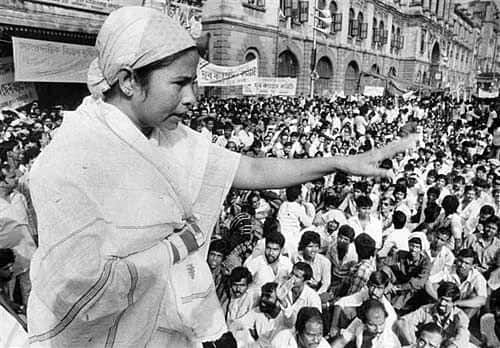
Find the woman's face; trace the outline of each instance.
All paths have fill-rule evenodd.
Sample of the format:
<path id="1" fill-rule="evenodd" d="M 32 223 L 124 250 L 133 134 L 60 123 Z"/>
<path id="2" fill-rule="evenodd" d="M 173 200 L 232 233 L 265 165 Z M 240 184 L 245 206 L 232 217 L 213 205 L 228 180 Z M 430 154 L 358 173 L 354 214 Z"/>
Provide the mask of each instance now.
<path id="1" fill-rule="evenodd" d="M 144 89 L 139 93 L 133 95 L 132 100 L 133 121 L 139 128 L 161 127 L 170 130 L 174 130 L 186 115 L 187 111 L 193 106 L 196 101 L 193 88 L 195 82 L 196 72 L 199 56 L 195 50 L 190 50 L 167 66 L 153 71 L 150 76 L 148 89 L 146 94 Z"/>

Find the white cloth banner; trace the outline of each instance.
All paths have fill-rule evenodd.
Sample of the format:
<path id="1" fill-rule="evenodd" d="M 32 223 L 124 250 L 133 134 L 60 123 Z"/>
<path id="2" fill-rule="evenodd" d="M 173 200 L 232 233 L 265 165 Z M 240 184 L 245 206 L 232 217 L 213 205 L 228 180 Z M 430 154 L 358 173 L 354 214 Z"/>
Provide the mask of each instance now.
<path id="1" fill-rule="evenodd" d="M 479 89 L 478 93 L 478 97 L 481 98 L 494 98 L 498 97 L 498 90 L 488 91 L 481 89 Z"/>
<path id="2" fill-rule="evenodd" d="M 383 96 L 384 92 L 384 87 L 378 86 L 365 86 L 363 95 L 368 96 Z"/>
<path id="3" fill-rule="evenodd" d="M 80 45 L 12 37 L 14 57 L 15 75 L 15 81 L 46 82 L 81 83 L 86 83 L 87 79 L 87 71 L 91 61 L 97 56 L 96 52 L 93 46 Z"/>
<path id="4" fill-rule="evenodd" d="M 198 85 L 202 87 L 207 86 L 236 86 L 245 85 L 253 82 L 258 76 L 258 63 L 256 59 L 238 66 L 221 66 L 210 63 L 204 59 L 200 59 L 197 72 L 198 80 Z"/>
<path id="5" fill-rule="evenodd" d="M 297 80 L 294 78 L 280 78 L 264 77 L 260 77 L 251 84 L 243 86 L 243 95 L 272 95 L 291 96 L 295 96 L 296 92 Z"/>
<path id="6" fill-rule="evenodd" d="M 9 108 L 16 108 L 21 107 L 37 99 L 38 99 L 35 87 L 33 83 L 18 82 L 14 82 L 14 66 L 12 57 L 2 57 L 0 60 L 0 109 L 8 107 Z"/>

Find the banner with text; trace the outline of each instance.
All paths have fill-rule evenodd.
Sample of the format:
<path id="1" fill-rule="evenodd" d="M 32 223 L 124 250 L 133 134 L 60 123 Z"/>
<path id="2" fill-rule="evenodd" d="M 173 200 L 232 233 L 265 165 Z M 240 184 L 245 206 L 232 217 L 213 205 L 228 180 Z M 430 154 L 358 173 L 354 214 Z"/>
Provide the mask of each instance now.
<path id="1" fill-rule="evenodd" d="M 81 83 L 86 83 L 87 79 L 87 71 L 91 62 L 97 55 L 93 46 L 80 45 L 13 37 L 14 67 L 15 65 L 15 81 L 44 82 Z"/>
<path id="2" fill-rule="evenodd" d="M 78 9 L 83 10 L 95 12 L 105 13 L 109 13 L 118 8 L 124 6 L 128 6 L 133 5 L 138 6 L 142 5 L 140 0 L 38 0 L 38 2 Z"/>
<path id="3" fill-rule="evenodd" d="M 499 94 L 498 90 L 494 90 L 490 91 L 484 90 L 480 88 L 478 92 L 478 97 L 481 98 L 489 99 L 491 98 L 495 98 L 499 96 Z"/>
<path id="4" fill-rule="evenodd" d="M 243 95 L 269 95 L 274 96 L 278 95 L 285 96 L 296 96 L 296 90 L 297 80 L 294 78 L 280 78 L 264 77 L 260 77 L 251 84 L 243 86 Z"/>
<path id="5" fill-rule="evenodd" d="M 0 60 L 0 109 L 7 107 L 12 108 L 18 108 L 30 103 L 38 98 L 35 87 L 33 83 L 19 82 L 14 82 L 14 66 L 12 57 L 2 57 Z"/>
<path id="6" fill-rule="evenodd" d="M 258 76 L 258 64 L 256 59 L 238 66 L 221 66 L 210 63 L 204 59 L 200 59 L 197 72 L 198 80 L 198 84 L 200 87 L 211 86 L 234 86 L 247 85 L 253 82 Z"/>
<path id="7" fill-rule="evenodd" d="M 384 92 L 384 87 L 378 86 L 365 86 L 364 90 L 363 95 L 368 96 L 383 96 Z"/>

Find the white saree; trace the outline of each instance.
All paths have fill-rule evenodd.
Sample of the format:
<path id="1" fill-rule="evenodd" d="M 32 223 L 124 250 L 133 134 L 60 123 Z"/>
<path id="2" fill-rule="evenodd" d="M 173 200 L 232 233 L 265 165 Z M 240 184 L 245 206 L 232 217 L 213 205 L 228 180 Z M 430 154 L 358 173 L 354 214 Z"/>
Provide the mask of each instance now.
<path id="1" fill-rule="evenodd" d="M 239 164 L 239 156 L 210 143 L 201 135 L 182 125 L 173 131 L 156 130 L 148 140 L 121 111 L 113 106 L 88 97 L 74 113 L 66 113 L 63 123 L 54 139 L 37 160 L 29 176 L 33 202 L 38 217 L 40 245 L 33 258 L 31 269 L 32 289 L 28 309 L 28 325 L 31 344 L 38 347 L 195 347 L 205 341 L 217 339 L 226 329 L 222 312 L 216 297 L 211 274 L 205 260 L 209 243 L 174 265 L 173 248 L 169 240 L 175 229 L 183 225 L 184 205 L 189 206 L 201 229 L 209 237 Z"/>

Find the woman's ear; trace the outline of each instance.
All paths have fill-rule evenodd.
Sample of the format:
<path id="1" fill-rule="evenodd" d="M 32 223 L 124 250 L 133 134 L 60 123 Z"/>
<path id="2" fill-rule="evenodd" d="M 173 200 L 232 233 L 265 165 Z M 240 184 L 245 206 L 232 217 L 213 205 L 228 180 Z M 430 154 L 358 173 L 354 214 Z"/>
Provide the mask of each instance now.
<path id="1" fill-rule="evenodd" d="M 118 74 L 118 82 L 119 88 L 122 94 L 129 98 L 132 97 L 138 88 L 137 82 L 135 81 L 133 71 L 129 69 L 122 69 Z"/>

